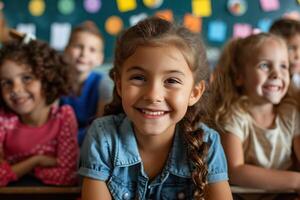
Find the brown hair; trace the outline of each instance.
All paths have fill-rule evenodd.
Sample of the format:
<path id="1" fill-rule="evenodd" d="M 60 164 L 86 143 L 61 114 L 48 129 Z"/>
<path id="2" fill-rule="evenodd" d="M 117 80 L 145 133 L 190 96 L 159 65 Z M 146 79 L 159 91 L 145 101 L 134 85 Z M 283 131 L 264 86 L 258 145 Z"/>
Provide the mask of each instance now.
<path id="1" fill-rule="evenodd" d="M 6 25 L 6 20 L 5 22 L 4 16 L 2 12 L 0 12 L 0 43 L 5 42 L 8 40 L 8 27 Z"/>
<path id="2" fill-rule="evenodd" d="M 299 34 L 300 36 L 300 21 L 295 20 L 291 19 L 281 18 L 283 19 L 276 20 L 272 25 L 270 28 L 270 32 L 274 34 L 278 35 L 284 38 L 284 39 L 288 39 L 293 36 L 297 34 Z"/>
<path id="3" fill-rule="evenodd" d="M 46 43 L 41 41 L 36 40 L 32 40 L 26 44 L 19 41 L 12 41 L 4 44 L 0 51 L 0 68 L 6 60 L 8 60 L 24 65 L 32 70 L 32 73 L 41 81 L 42 85 L 43 93 L 46 99 L 46 104 L 49 105 L 55 101 L 59 96 L 67 94 L 72 90 L 72 85 L 75 71 L 71 70 L 73 69 L 67 61 L 58 52 L 53 49 Z M 4 106 L 6 108 L 3 100 L 0 94 L 0 107 Z"/>
<path id="4" fill-rule="evenodd" d="M 121 69 L 124 63 L 136 50 L 139 46 L 171 46 L 180 50 L 194 75 L 194 80 L 195 84 L 199 83 L 201 80 L 205 80 L 208 84 L 209 74 L 209 69 L 206 57 L 206 53 L 202 42 L 199 35 L 192 33 L 184 27 L 175 25 L 167 21 L 157 17 L 151 17 L 140 22 L 127 30 L 119 36 L 116 46 L 114 64 L 110 72 L 111 79 L 115 76 L 120 76 Z M 195 194 L 195 198 L 200 199 L 204 199 L 204 191 L 207 184 L 207 169 L 206 160 L 208 145 L 203 140 L 203 130 L 199 126 L 200 122 L 210 123 L 208 116 L 207 90 L 198 102 L 192 106 L 189 107 L 184 117 L 179 123 L 180 126 L 184 135 L 185 140 L 188 144 L 188 152 L 194 167 L 192 178 L 196 187 Z M 115 85 L 113 96 L 113 100 L 110 104 L 106 106 L 105 113 L 106 115 L 111 114 L 124 113 L 120 97 L 117 93 Z"/>
<path id="5" fill-rule="evenodd" d="M 223 132 L 222 128 L 227 119 L 234 113 L 239 112 L 247 112 L 246 108 L 247 98 L 244 94 L 243 87 L 237 84 L 238 77 L 242 72 L 244 68 L 243 68 L 255 55 L 255 53 L 259 53 L 259 49 L 264 45 L 266 41 L 270 40 L 274 40 L 286 47 L 285 41 L 278 36 L 274 35 L 270 33 L 261 33 L 259 34 L 253 35 L 243 38 L 233 39 L 226 44 L 221 55 L 216 67 L 214 74 L 214 80 L 211 87 L 211 94 L 212 102 L 214 102 L 214 111 L 213 116 L 218 126 L 218 131 Z"/>
<path id="6" fill-rule="evenodd" d="M 68 43 L 67 48 L 72 42 L 73 41 L 76 34 L 82 32 L 86 32 L 94 35 L 100 39 L 102 42 L 104 47 L 104 39 L 100 31 L 95 23 L 91 21 L 86 21 L 81 24 L 77 26 L 72 30 Z"/>

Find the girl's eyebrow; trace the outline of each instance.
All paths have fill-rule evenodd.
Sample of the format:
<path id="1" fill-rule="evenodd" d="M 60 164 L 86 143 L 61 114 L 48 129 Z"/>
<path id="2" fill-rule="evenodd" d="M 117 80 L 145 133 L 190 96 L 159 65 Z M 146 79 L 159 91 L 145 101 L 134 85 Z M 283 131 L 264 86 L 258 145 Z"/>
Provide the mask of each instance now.
<path id="1" fill-rule="evenodd" d="M 138 66 L 133 66 L 131 67 L 125 71 L 127 72 L 136 71 L 141 71 L 146 72 L 148 71 L 143 68 Z M 176 70 L 167 70 L 163 72 L 166 74 L 172 74 L 174 73 L 180 75 L 185 76 L 185 75 L 182 71 Z"/>
<path id="2" fill-rule="evenodd" d="M 147 71 L 145 70 L 141 67 L 137 66 L 133 66 L 126 70 L 126 72 L 128 72 L 137 70 L 140 71 Z"/>

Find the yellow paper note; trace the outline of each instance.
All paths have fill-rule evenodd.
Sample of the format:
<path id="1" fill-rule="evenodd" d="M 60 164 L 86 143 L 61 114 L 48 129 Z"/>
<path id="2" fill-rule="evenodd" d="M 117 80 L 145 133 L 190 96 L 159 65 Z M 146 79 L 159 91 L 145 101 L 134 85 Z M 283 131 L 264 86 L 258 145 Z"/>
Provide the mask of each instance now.
<path id="1" fill-rule="evenodd" d="M 34 16 L 40 16 L 44 13 L 45 9 L 45 4 L 44 0 L 31 0 L 29 3 L 29 9 L 30 13 Z"/>
<path id="2" fill-rule="evenodd" d="M 300 0 L 297 0 L 298 4 L 300 4 Z"/>
<path id="3" fill-rule="evenodd" d="M 195 16 L 202 17 L 206 17 L 211 16 L 212 11 L 211 4 L 211 0 L 192 0 L 192 12 Z"/>
<path id="4" fill-rule="evenodd" d="M 117 6 L 120 12 L 124 12 L 131 11 L 135 9 L 136 9 L 137 5 L 136 0 L 117 0 Z"/>

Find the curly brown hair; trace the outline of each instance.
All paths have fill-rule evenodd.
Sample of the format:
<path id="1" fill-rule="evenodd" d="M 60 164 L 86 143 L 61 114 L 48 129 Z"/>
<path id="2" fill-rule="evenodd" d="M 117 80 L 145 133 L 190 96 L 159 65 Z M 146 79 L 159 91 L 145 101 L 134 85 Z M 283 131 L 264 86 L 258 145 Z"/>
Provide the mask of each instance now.
<path id="1" fill-rule="evenodd" d="M 41 81 L 42 85 L 42 92 L 45 96 L 47 106 L 51 104 L 62 95 L 66 95 L 73 90 L 72 84 L 74 81 L 74 76 L 73 67 L 70 66 L 69 62 L 64 59 L 62 55 L 55 50 L 50 47 L 47 43 L 37 40 L 32 40 L 28 43 L 23 43 L 19 41 L 12 41 L 4 44 L 0 50 L 0 68 L 6 60 L 9 60 L 19 64 L 24 65 L 32 70 L 32 73 Z M 3 100 L 2 95 L 0 95 L 0 106 L 7 109 Z"/>
<path id="2" fill-rule="evenodd" d="M 300 21 L 295 20 L 291 19 L 287 19 L 284 18 L 276 20 L 271 26 L 270 29 L 271 34 L 272 33 L 278 35 L 284 38 L 285 39 L 289 39 L 289 38 L 294 36 L 298 34 L 300 35 Z"/>
<path id="3" fill-rule="evenodd" d="M 209 69 L 204 46 L 200 38 L 200 35 L 192 33 L 184 27 L 176 25 L 157 17 L 151 17 L 140 22 L 126 31 L 118 37 L 115 53 L 114 65 L 110 72 L 110 75 L 113 80 L 115 76 L 120 76 L 121 69 L 124 63 L 136 50 L 139 46 L 171 46 L 180 50 L 194 75 L 194 83 L 197 84 L 204 79 L 207 85 L 209 78 Z M 204 131 L 199 127 L 199 123 L 202 122 L 212 124 L 210 119 L 208 116 L 208 110 L 210 107 L 208 103 L 208 96 L 206 91 L 198 102 L 192 106 L 189 107 L 184 117 L 179 123 L 186 142 L 187 142 L 189 156 L 194 167 L 194 170 L 192 174 L 192 179 L 195 185 L 195 191 L 194 195 L 196 199 L 204 199 L 204 193 L 207 182 L 207 175 L 208 171 L 207 166 L 206 159 L 208 148 L 208 144 L 203 141 L 203 137 Z M 113 100 L 110 104 L 106 106 L 105 115 L 113 114 L 124 113 L 122 106 L 122 100 L 118 94 L 115 86 L 113 94 Z"/>

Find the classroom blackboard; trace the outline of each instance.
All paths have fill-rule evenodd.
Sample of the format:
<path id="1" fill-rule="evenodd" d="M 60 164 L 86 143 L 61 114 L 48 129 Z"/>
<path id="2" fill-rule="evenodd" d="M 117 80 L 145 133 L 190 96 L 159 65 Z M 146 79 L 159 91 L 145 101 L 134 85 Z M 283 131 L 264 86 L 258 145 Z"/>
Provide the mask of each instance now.
<path id="1" fill-rule="evenodd" d="M 202 35 L 205 42 L 208 47 L 221 47 L 228 38 L 232 37 L 233 33 L 233 28 L 236 23 L 249 24 L 252 28 L 258 26 L 262 23 L 271 21 L 283 15 L 284 13 L 294 11 L 300 11 L 300 7 L 299 0 L 277 0 L 277 8 L 267 10 L 263 10 L 262 3 L 271 2 L 276 3 L 276 0 L 244 0 L 247 5 L 247 9 L 245 9 L 245 13 L 239 16 L 234 15 L 229 12 L 228 7 L 229 0 L 165 0 L 156 8 L 147 7 L 144 0 L 124 0 L 128 3 L 133 1 L 137 4 L 134 9 L 123 12 L 119 11 L 118 3 L 122 0 L 94 0 L 99 2 L 97 11 L 88 11 L 85 6 L 86 1 L 94 1 L 92 0 L 2 0 L 4 7 L 3 11 L 9 26 L 14 28 L 21 24 L 33 23 L 36 27 L 36 36 L 43 40 L 50 41 L 51 33 L 51 25 L 54 23 L 69 23 L 73 26 L 78 24 L 86 20 L 92 20 L 98 25 L 104 36 L 106 45 L 105 50 L 105 62 L 112 62 L 114 45 L 116 36 L 106 32 L 105 25 L 106 20 L 113 15 L 121 18 L 125 28 L 130 26 L 130 18 L 136 15 L 145 14 L 149 16 L 154 14 L 159 11 L 166 10 L 172 10 L 175 21 L 179 22 L 183 22 L 184 16 L 193 11 L 192 6 L 194 1 L 210 3 L 211 9 L 211 15 L 201 17 L 202 21 Z M 220 22 L 225 24 L 224 39 L 220 38 L 210 39 L 209 37 L 211 33 L 210 27 L 212 22 Z M 33 16 L 29 9 L 30 5 L 33 1 L 41 1 L 45 3 L 44 12 L 38 16 Z M 71 12 L 63 14 L 59 7 L 63 4 L 71 6 L 66 3 L 72 3 L 73 9 Z M 55 37 L 61 37 L 59 35 Z"/>

